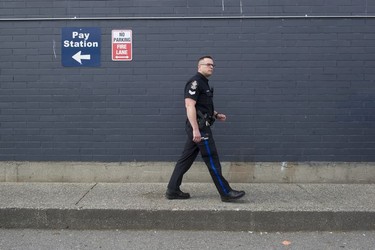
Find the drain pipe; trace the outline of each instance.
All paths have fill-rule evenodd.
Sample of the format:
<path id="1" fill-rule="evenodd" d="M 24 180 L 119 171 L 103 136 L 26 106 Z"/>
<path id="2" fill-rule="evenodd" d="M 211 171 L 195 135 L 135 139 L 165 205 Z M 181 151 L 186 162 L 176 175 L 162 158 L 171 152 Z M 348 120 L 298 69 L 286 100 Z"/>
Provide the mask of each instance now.
<path id="1" fill-rule="evenodd" d="M 6 22 L 9 21 L 64 21 L 87 20 L 205 20 L 209 19 L 216 20 L 235 20 L 258 19 L 360 19 L 375 18 L 375 15 L 334 15 L 330 16 L 326 15 L 309 15 L 289 15 L 285 16 L 281 15 L 275 16 L 151 16 L 115 17 L 51 17 L 20 17 L 4 18 L 0 18 L 0 21 Z"/>

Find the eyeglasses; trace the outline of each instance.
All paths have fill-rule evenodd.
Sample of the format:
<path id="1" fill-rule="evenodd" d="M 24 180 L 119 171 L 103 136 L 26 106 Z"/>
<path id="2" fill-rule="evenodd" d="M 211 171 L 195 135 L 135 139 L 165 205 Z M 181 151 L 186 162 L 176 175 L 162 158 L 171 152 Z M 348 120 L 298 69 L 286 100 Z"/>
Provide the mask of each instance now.
<path id="1" fill-rule="evenodd" d="M 205 64 L 201 64 L 199 65 L 204 65 L 208 67 L 213 67 L 214 69 L 216 65 L 215 64 L 207 63 Z"/>

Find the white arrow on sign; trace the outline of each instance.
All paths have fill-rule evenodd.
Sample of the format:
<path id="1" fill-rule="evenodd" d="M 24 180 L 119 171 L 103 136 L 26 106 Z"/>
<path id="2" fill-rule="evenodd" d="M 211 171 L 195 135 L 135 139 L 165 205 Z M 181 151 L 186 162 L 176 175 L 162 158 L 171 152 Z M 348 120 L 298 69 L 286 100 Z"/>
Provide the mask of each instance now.
<path id="1" fill-rule="evenodd" d="M 115 56 L 116 59 L 127 59 L 130 57 L 128 56 Z"/>
<path id="2" fill-rule="evenodd" d="M 89 60 L 91 59 L 91 55 L 90 54 L 86 55 L 81 55 L 81 51 L 78 52 L 74 55 L 71 57 L 79 63 L 82 64 L 82 61 L 80 60 Z"/>

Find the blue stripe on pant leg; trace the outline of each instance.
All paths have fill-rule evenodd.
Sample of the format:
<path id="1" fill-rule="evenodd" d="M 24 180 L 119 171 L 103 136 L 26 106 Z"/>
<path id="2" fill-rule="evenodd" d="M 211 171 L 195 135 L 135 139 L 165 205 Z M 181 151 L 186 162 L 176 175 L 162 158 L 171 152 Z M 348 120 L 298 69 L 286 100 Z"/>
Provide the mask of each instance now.
<path id="1" fill-rule="evenodd" d="M 218 179 L 219 183 L 223 190 L 226 195 L 228 192 L 223 183 L 218 173 L 214 163 L 213 160 L 209 146 L 208 141 L 209 140 L 205 140 L 205 144 L 206 148 L 210 161 L 210 163 L 211 167 L 215 174 L 217 179 Z"/>

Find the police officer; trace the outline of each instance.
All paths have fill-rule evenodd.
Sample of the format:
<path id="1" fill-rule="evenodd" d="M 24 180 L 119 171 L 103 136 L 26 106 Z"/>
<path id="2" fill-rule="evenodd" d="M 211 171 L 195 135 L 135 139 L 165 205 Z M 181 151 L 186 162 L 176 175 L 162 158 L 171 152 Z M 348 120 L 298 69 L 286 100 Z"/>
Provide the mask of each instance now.
<path id="1" fill-rule="evenodd" d="M 226 121 L 226 115 L 214 111 L 213 96 L 213 90 L 208 83 L 208 79 L 212 74 L 215 65 L 211 56 L 204 56 L 198 59 L 198 73 L 188 81 L 185 87 L 185 104 L 187 115 L 186 127 L 185 127 L 188 137 L 182 154 L 176 164 L 168 185 L 166 196 L 167 199 L 189 199 L 191 194 L 180 191 L 180 186 L 182 182 L 183 176 L 189 169 L 200 152 L 223 202 L 229 202 L 240 198 L 245 195 L 245 191 L 237 191 L 232 189 L 229 184 L 223 176 L 218 154 L 216 148 L 214 139 L 210 127 L 215 120 Z"/>

